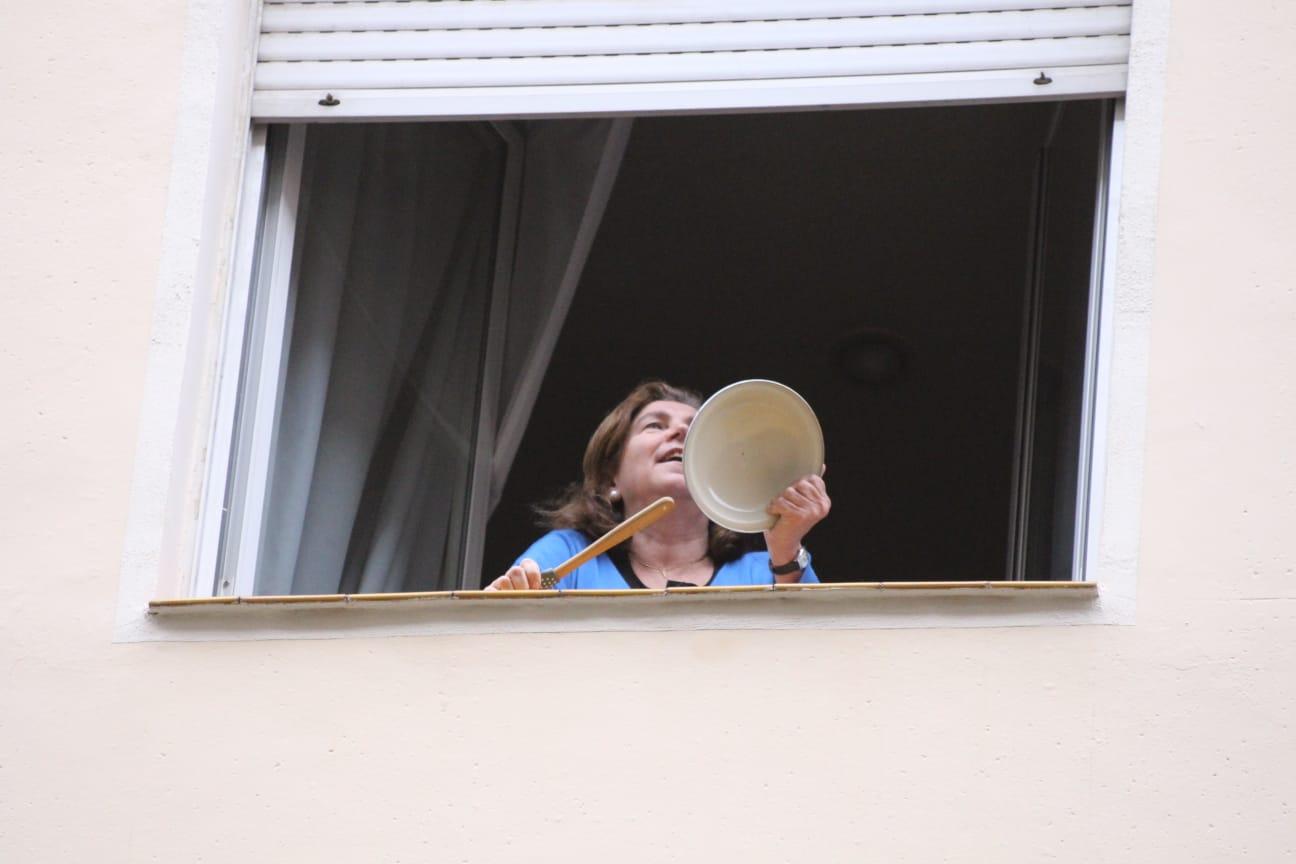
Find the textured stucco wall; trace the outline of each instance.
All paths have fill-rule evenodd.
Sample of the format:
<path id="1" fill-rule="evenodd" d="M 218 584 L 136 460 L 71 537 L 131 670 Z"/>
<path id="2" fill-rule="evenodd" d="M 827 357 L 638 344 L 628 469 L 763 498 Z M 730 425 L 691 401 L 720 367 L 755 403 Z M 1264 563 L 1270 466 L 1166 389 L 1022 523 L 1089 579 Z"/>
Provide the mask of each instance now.
<path id="1" fill-rule="evenodd" d="M 180 3 L 7 4 L 0 11 L 0 85 L 10 108 L 0 141 L 0 488 L 0 861 L 475 860 L 691 860 L 726 852 L 747 860 L 1032 861 L 1276 861 L 1296 855 L 1296 546 L 1288 536 L 1296 518 L 1296 159 L 1296 6 L 1258 0 L 1229 4 L 1231 24 L 1212 2 L 1181 0 L 1174 7 L 1166 87 L 1137 625 L 1119 627 L 531 635 L 264 642 L 110 644 L 167 195 L 185 12 Z"/>

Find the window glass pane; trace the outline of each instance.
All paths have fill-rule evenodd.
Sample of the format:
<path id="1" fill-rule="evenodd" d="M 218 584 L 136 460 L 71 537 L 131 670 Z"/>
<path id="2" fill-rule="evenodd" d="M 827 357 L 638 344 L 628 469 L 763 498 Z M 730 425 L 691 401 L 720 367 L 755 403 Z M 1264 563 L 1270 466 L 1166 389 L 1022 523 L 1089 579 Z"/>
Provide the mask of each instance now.
<path id="1" fill-rule="evenodd" d="M 483 124 L 338 125 L 311 126 L 306 142 L 285 345 L 256 584 L 258 594 L 344 593 L 447 589 L 459 584 L 478 410 L 479 390 L 505 152 L 504 144 Z"/>

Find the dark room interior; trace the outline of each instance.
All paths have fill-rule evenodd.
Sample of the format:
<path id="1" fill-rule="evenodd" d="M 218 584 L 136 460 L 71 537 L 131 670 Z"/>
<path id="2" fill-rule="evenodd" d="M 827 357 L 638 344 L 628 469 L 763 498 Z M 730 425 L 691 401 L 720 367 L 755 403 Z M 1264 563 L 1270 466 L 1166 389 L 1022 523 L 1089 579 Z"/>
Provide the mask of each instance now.
<path id="1" fill-rule="evenodd" d="M 578 478 L 583 447 L 599 419 L 638 381 L 655 376 L 708 393 L 742 378 L 770 378 L 792 386 L 814 406 L 824 430 L 833 513 L 805 540 L 824 581 L 996 580 L 1005 578 L 1012 532 L 1025 316 L 1032 273 L 1039 271 L 1043 298 L 1028 578 L 1069 578 L 1070 539 L 1065 528 L 1073 522 L 1075 470 L 1101 106 L 1098 102 L 1025 104 L 637 119 L 609 204 L 485 545 L 484 578 L 499 574 L 539 533 L 531 507 Z M 1042 149 L 1051 136 L 1048 195 L 1041 197 L 1036 178 Z"/>

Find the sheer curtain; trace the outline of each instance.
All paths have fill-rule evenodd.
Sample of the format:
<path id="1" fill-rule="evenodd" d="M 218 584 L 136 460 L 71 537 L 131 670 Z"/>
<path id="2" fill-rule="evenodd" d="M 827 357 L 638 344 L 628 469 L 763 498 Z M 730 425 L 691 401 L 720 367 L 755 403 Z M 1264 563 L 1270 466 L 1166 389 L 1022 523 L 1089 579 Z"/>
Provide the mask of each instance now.
<path id="1" fill-rule="evenodd" d="M 257 594 L 359 593 L 458 588 L 474 542 L 466 527 L 474 480 L 497 478 L 503 453 L 493 446 L 491 464 L 474 472 L 476 436 L 525 425 L 541 376 L 594 233 L 624 145 L 628 121 L 539 121 L 524 126 L 522 172 L 508 174 L 508 145 L 488 124 L 462 123 L 314 126 L 307 138 L 293 267 L 293 292 L 256 581 Z M 502 272 L 508 277 L 507 325 L 503 344 L 490 343 L 491 289 Z M 498 411 L 480 411 L 482 369 L 492 350 L 503 360 Z M 513 246 L 500 246 L 500 213 L 517 213 Z M 477 428 L 480 416 L 501 418 L 488 431 Z M 500 207 L 507 195 L 517 196 L 514 208 Z"/>
<path id="2" fill-rule="evenodd" d="M 628 119 L 608 120 L 534 121 L 526 124 L 526 170 L 520 209 L 516 259 L 508 316 L 508 338 L 503 358 L 503 381 L 500 390 L 500 426 L 494 454 L 490 493 L 490 509 L 498 503 L 575 291 L 617 175 L 633 123 Z"/>

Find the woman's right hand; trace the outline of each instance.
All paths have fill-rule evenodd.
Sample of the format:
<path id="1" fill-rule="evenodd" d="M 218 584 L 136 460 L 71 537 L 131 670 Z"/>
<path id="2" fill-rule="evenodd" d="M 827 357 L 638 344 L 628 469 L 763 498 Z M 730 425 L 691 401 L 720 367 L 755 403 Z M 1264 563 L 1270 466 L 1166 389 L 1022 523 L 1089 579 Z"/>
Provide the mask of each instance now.
<path id="1" fill-rule="evenodd" d="M 541 590 L 541 571 L 539 565 L 531 559 L 524 559 L 518 564 L 513 566 L 507 572 L 490 583 L 484 590 L 492 591 L 511 590 Z"/>

